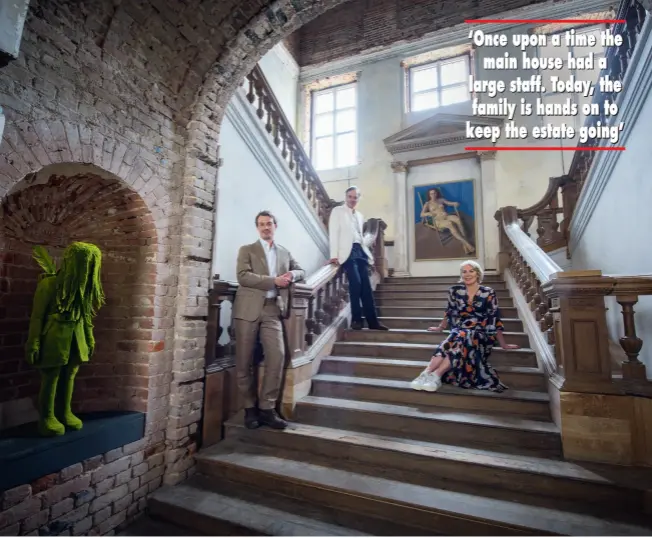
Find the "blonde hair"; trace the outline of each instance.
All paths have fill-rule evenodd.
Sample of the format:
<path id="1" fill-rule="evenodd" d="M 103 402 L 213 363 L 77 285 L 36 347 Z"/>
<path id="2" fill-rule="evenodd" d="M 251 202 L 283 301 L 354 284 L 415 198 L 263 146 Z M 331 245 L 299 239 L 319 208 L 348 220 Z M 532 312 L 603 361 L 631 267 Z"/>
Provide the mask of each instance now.
<path id="1" fill-rule="evenodd" d="M 484 275 L 484 271 L 480 265 L 480 264 L 472 260 L 468 260 L 463 262 L 460 266 L 460 278 L 459 282 L 463 282 L 462 276 L 463 268 L 466 266 L 471 266 L 473 270 L 478 276 L 478 283 L 482 283 Z"/>

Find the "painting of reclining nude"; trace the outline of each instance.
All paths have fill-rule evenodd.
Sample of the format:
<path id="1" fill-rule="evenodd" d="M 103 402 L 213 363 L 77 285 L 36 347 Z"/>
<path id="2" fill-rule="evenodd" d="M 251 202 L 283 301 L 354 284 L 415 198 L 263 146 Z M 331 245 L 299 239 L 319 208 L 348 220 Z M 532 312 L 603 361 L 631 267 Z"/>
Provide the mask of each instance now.
<path id="1" fill-rule="evenodd" d="M 469 179 L 414 187 L 415 220 L 414 229 L 415 261 L 460 259 L 473 258 L 476 251 L 476 232 L 474 179 Z"/>

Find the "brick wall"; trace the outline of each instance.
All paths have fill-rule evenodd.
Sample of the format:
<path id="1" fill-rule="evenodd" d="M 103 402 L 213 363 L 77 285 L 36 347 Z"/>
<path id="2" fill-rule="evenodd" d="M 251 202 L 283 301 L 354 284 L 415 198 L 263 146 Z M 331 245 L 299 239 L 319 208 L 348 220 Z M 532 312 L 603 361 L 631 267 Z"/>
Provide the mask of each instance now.
<path id="1" fill-rule="evenodd" d="M 15 195 L 27 202 L 42 195 L 53 175 L 69 186 L 86 174 L 83 186 L 101 180 L 108 196 L 110 179 L 117 187 L 102 214 L 82 210 L 79 228 L 61 215 L 75 207 L 71 191 L 66 202 L 51 205 L 60 220 L 50 227 L 48 211 L 28 211 L 37 218 L 27 227 L 34 237 L 27 239 L 5 228 L 0 239 L 3 272 L 0 277 L 2 358 L 6 347 L 9 358 L 0 362 L 0 372 L 11 385 L 2 398 L 30 397 L 36 388 L 36 377 L 21 363 L 25 324 L 36 276 L 28 251 L 36 241 L 55 251 L 73 236 L 102 243 L 107 252 L 104 277 L 111 302 L 101 313 L 105 322 L 98 329 L 98 359 L 85 367 L 77 389 L 102 406 L 114 405 L 147 410 L 143 458 L 148 462 L 145 475 L 135 452 L 114 477 L 83 499 L 100 470 L 82 466 L 80 476 L 69 470 L 5 494 L 0 515 L 0 534 L 29 533 L 48 526 L 50 533 L 108 533 L 142 509 L 146 495 L 161 483 L 175 484 L 192 473 L 203 396 L 204 356 L 217 181 L 220 124 L 233 91 L 262 55 L 288 33 L 343 0 L 223 0 L 219 2 L 156 0 L 134 2 L 58 0 L 31 0 L 19 58 L 0 71 L 0 103 L 8 120 L 0 147 L 0 203 Z M 71 508 L 76 528 L 51 527 Z M 120 280 L 117 261 L 126 258 L 133 278 Z M 128 387 L 107 391 L 107 381 L 116 377 Z M 46 173 L 49 167 L 76 165 L 75 171 Z M 32 182 L 34 173 L 43 175 L 39 189 Z M 115 222 L 134 209 L 134 219 Z M 7 293 L 16 297 L 7 310 Z M 101 464 L 115 470 L 105 458 Z"/>
<path id="2" fill-rule="evenodd" d="M 465 19 L 486 17 L 505 11 L 541 2 L 545 0 L 489 0 L 480 2 L 474 0 L 351 0 L 325 13 L 302 27 L 298 32 L 300 49 L 299 62 L 301 66 L 321 63 L 353 55 L 374 47 L 387 46 L 400 41 L 416 40 L 427 34 L 462 23 Z"/>
<path id="3" fill-rule="evenodd" d="M 93 242 L 103 251 L 102 281 L 107 301 L 95 321 L 96 351 L 91 362 L 80 369 L 75 394 L 76 409 L 80 411 L 117 410 L 146 411 L 150 378 L 149 352 L 164 347 L 164 332 L 154 330 L 154 307 L 156 287 L 156 266 L 152 261 L 156 254 L 156 230 L 151 215 L 140 197 L 116 179 L 106 179 L 87 172 L 75 175 L 51 175 L 46 166 L 39 174 L 42 183 L 27 186 L 8 196 L 0 206 L 0 255 L 5 260 L 0 275 L 3 291 L 3 308 L 0 312 L 0 341 L 3 351 L 0 362 L 0 402 L 27 397 L 35 398 L 38 392 L 38 375 L 23 360 L 32 302 L 40 270 L 32 257 L 31 249 L 36 244 L 45 244 L 58 263 L 64 247 L 74 240 Z"/>
<path id="4" fill-rule="evenodd" d="M 19 535 L 104 535 L 144 511 L 147 495 L 161 485 L 164 468 L 163 442 L 146 448 L 148 441 L 142 440 L 73 465 L 55 474 L 46 476 L 30 484 L 20 485 L 0 494 L 0 531 L 4 536 Z"/>

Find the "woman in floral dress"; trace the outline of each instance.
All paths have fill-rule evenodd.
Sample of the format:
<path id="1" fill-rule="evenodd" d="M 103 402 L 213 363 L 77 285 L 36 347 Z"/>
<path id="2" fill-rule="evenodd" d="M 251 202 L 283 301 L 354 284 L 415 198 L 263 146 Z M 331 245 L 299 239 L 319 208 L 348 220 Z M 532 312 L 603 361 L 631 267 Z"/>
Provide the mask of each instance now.
<path id="1" fill-rule="evenodd" d="M 503 332 L 503 327 L 495 291 L 490 287 L 482 286 L 483 271 L 479 264 L 473 261 L 466 261 L 461 266 L 461 283 L 453 286 L 449 289 L 448 305 L 445 318 L 439 326 L 428 328 L 432 332 L 440 332 L 450 326 L 450 335 L 436 347 L 429 365 L 411 384 L 413 389 L 434 392 L 444 383 L 464 388 L 473 388 L 501 392 L 507 389 L 487 360 L 496 341 L 505 349 L 516 349 L 520 346 L 505 343 Z"/>

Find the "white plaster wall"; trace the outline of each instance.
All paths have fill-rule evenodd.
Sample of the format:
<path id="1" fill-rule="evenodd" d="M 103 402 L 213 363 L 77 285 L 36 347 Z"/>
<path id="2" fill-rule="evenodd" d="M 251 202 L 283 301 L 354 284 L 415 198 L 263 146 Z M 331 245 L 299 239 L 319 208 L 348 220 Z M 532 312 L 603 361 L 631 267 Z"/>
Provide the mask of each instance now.
<path id="1" fill-rule="evenodd" d="M 411 276 L 429 276 L 452 275 L 458 274 L 460 264 L 465 260 L 427 261 L 415 261 L 414 228 L 415 209 L 414 204 L 414 187 L 418 186 L 449 182 L 457 180 L 474 179 L 476 232 L 476 252 L 470 255 L 468 259 L 473 259 L 485 266 L 485 256 L 484 233 L 482 225 L 483 211 L 483 202 L 481 188 L 481 174 L 480 165 L 476 159 L 464 159 L 415 167 L 410 170 L 407 177 L 408 223 L 409 249 L 408 247 L 409 271 Z"/>
<path id="2" fill-rule="evenodd" d="M 652 123 L 652 100 L 649 94 L 639 116 L 634 124 L 626 126 L 630 133 L 625 151 L 621 154 L 610 178 L 592 214 L 588 225 L 572 253 L 572 269 L 601 269 L 604 274 L 633 275 L 652 274 L 652 249 L 650 245 L 650 232 L 652 228 L 652 182 L 649 177 L 652 158 L 650 153 L 649 130 Z M 646 364 L 648 379 L 652 379 L 652 297 L 642 297 L 634 309 L 637 333 L 644 342 L 640 357 Z M 610 338 L 616 341 L 624 335 L 620 306 L 610 297 L 607 301 Z"/>
<path id="3" fill-rule="evenodd" d="M 322 266 L 326 259 L 295 213 L 276 187 L 245 142 L 236 131 L 229 118 L 225 118 L 220 138 L 221 145 L 220 154 L 224 160 L 223 165 L 220 169 L 217 199 L 217 224 L 212 272 L 219 275 L 224 280 L 236 280 L 236 263 L 239 246 L 256 241 L 259 237 L 254 222 L 255 216 L 259 211 L 267 209 L 275 214 L 279 222 L 275 240 L 289 250 L 302 267 L 310 274 Z"/>
<path id="4" fill-rule="evenodd" d="M 259 65 L 271 87 L 285 115 L 295 130 L 297 119 L 299 66 L 281 41 L 260 59 Z"/>
<path id="5" fill-rule="evenodd" d="M 365 216 L 383 218 L 388 225 L 386 235 L 387 239 L 395 239 L 394 220 L 395 209 L 393 201 L 393 174 L 390 167 L 392 159 L 381 140 L 432 115 L 436 112 L 471 114 L 470 101 L 434 110 L 405 114 L 404 70 L 401 66 L 402 57 L 394 57 L 350 68 L 358 73 L 358 137 L 359 165 L 354 167 L 320 172 L 320 177 L 330 197 L 342 201 L 344 190 L 351 185 L 358 185 L 365 195 Z M 497 207 L 511 205 L 521 208 L 526 208 L 539 201 L 545 192 L 550 178 L 563 175 L 562 159 L 567 170 L 572 158 L 572 152 L 526 151 L 498 152 L 496 160 Z M 491 78 L 509 81 L 518 76 L 528 77 L 532 74 L 528 70 L 513 71 L 492 71 Z M 477 77 L 487 76 L 481 68 L 484 56 L 497 54 L 495 50 L 478 48 L 475 55 Z M 556 145 L 548 141 L 533 141 L 503 140 L 498 142 L 497 146 Z M 303 133 L 304 101 L 299 106 L 299 133 Z M 539 119 L 534 117 L 516 119 L 520 124 L 531 126 Z M 528 29 L 522 26 L 512 31 L 524 32 Z M 475 145 L 491 145 L 485 141 Z M 510 48 L 510 52 L 516 54 L 516 50 Z M 465 40 L 456 44 L 463 44 L 469 41 Z"/>

